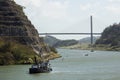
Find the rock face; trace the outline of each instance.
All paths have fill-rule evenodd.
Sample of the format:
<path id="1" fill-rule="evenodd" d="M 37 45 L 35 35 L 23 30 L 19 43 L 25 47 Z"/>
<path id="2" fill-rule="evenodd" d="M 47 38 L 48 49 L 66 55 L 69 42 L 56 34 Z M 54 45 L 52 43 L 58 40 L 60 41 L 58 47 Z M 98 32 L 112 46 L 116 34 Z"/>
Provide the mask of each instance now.
<path id="1" fill-rule="evenodd" d="M 101 38 L 97 40 L 96 43 L 97 44 L 103 44 L 111 46 L 115 46 L 120 47 L 120 24 L 114 24 L 106 28 L 103 32 L 101 37 L 99 37 Z"/>
<path id="2" fill-rule="evenodd" d="M 46 52 L 50 52 L 49 51 L 44 43 L 43 38 L 40 38 L 38 33 L 34 26 L 31 24 L 30 19 L 29 21 L 26 15 L 25 15 L 23 11 L 24 7 L 15 3 L 14 0 L 0 0 L 0 38 L 11 41 L 13 41 L 26 45 L 30 46 L 37 52 L 39 52 L 42 48 L 42 51 L 48 53 Z"/>
<path id="3" fill-rule="evenodd" d="M 110 27 L 105 28 L 105 29 L 102 34 L 100 38 L 97 40 L 95 44 L 96 48 L 101 49 L 99 50 L 103 49 L 101 50 L 107 50 L 120 51 L 120 22 L 119 24 L 115 24 L 108 26 Z"/>

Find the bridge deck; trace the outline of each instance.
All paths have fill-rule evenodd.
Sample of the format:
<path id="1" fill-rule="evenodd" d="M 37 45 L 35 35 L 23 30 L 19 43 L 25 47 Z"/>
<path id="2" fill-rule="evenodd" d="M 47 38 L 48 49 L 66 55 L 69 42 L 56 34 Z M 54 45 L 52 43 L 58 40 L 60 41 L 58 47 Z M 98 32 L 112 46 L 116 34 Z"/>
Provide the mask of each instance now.
<path id="1" fill-rule="evenodd" d="M 39 33 L 39 35 L 91 35 L 91 33 Z M 93 35 L 101 35 L 101 33 L 93 33 Z"/>

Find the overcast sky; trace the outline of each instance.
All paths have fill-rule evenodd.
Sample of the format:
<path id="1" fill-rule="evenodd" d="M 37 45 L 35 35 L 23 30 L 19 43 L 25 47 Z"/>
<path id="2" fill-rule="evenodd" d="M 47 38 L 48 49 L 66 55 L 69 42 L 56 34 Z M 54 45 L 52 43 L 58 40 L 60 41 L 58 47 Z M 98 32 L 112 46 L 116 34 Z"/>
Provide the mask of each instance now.
<path id="1" fill-rule="evenodd" d="M 24 9 L 24 11 L 25 13 L 31 21 L 32 23 L 38 31 L 38 32 L 42 33 L 57 32 L 77 32 L 81 33 L 84 32 L 90 32 L 90 15 L 93 15 L 93 27 L 94 27 L 93 31 L 96 32 L 102 32 L 105 28 L 114 23 L 119 23 L 120 19 L 120 0 L 15 0 L 17 3 L 27 8 Z M 66 37 L 68 36 L 58 36 L 60 39 L 60 37 L 63 38 L 78 38 L 82 36 L 72 36 Z"/>

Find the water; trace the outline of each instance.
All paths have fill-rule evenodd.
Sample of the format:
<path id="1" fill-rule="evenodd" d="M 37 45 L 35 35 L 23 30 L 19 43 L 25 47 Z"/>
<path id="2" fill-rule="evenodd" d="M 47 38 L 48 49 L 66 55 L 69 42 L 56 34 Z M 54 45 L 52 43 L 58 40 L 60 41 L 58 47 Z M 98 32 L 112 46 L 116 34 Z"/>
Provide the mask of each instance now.
<path id="1" fill-rule="evenodd" d="M 31 66 L 29 65 L 16 65 L 4 66 L 0 66 L 0 80 L 120 80 L 120 52 L 104 51 L 98 51 L 92 52 L 85 50 L 76 50 L 62 49 L 58 49 L 58 52 L 64 57 L 54 60 L 51 61 L 51 65 L 53 69 L 53 71 L 49 73 L 45 73 L 31 74 L 28 73 L 28 68 Z M 85 56 L 85 54 L 88 54 L 88 56 Z"/>

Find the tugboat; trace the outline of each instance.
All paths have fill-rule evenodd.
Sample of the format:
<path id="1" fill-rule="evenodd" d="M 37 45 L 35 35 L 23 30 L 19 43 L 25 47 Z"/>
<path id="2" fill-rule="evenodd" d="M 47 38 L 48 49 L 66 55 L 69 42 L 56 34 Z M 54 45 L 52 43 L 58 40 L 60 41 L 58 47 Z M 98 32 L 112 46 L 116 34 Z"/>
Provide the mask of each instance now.
<path id="1" fill-rule="evenodd" d="M 36 58 L 37 57 L 33 57 L 35 58 L 35 63 L 30 67 L 32 68 L 29 68 L 29 72 L 30 74 L 37 73 L 46 73 L 52 71 L 52 68 L 50 67 L 49 60 L 45 61 L 42 61 L 38 63 L 37 59 Z"/>

